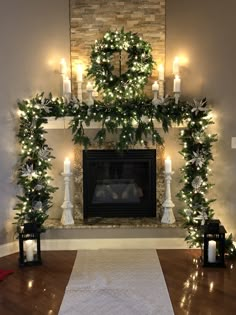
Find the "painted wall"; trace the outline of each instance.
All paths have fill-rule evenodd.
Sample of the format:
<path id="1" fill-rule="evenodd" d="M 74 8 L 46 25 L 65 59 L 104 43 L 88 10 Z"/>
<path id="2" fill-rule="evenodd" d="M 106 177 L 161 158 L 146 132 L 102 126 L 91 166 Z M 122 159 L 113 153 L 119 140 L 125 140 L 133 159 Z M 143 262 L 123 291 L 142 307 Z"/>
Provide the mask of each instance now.
<path id="1" fill-rule="evenodd" d="M 0 244 L 13 241 L 14 237 L 14 232 L 12 224 L 14 213 L 13 208 L 15 203 L 16 187 L 13 172 L 17 158 L 16 154 L 17 150 L 15 134 L 17 121 L 15 116 L 17 99 L 27 98 L 33 96 L 38 92 L 45 91 L 58 95 L 60 78 L 58 71 L 58 65 L 62 55 L 69 61 L 69 0 L 42 0 L 38 1 L 26 0 L 4 0 L 0 2 L 0 111 L 0 202 Z"/>
<path id="2" fill-rule="evenodd" d="M 235 57 L 236 45 L 235 34 L 236 22 L 235 18 L 236 2 L 232 0 L 226 2 L 210 0 L 199 1 L 191 0 L 166 0 L 166 63 L 168 76 L 170 74 L 172 61 L 175 55 L 182 55 L 187 57 L 190 61 L 182 68 L 183 88 L 183 93 L 189 96 L 207 97 L 214 110 L 216 124 L 214 125 L 213 130 L 218 134 L 219 140 L 214 147 L 214 154 L 215 160 L 212 166 L 213 173 L 212 182 L 216 184 L 212 191 L 211 197 L 218 199 L 213 205 L 217 216 L 225 226 L 228 232 L 233 232 L 236 237 L 236 196 L 235 192 L 236 182 L 236 150 L 231 149 L 231 137 L 236 135 L 235 112 L 235 80 L 236 66 Z"/>

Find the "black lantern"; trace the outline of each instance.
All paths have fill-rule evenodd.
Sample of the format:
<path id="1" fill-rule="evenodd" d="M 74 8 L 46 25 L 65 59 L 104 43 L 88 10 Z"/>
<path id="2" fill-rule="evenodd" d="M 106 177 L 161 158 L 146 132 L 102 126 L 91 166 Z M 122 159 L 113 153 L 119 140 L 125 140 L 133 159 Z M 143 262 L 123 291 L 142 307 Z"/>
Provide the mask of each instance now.
<path id="1" fill-rule="evenodd" d="M 36 225 L 28 223 L 21 227 L 21 228 L 19 232 L 19 264 L 20 266 L 24 266 L 41 265 L 42 263 L 41 257 L 40 240 L 40 236 L 41 230 Z"/>
<path id="2" fill-rule="evenodd" d="M 206 267 L 225 267 L 225 262 L 224 258 L 225 254 L 225 235 L 226 231 L 224 227 L 225 226 L 220 225 L 220 221 L 218 220 L 212 220 L 207 222 L 207 224 L 203 227 L 204 239 L 204 249 L 203 266 Z"/>

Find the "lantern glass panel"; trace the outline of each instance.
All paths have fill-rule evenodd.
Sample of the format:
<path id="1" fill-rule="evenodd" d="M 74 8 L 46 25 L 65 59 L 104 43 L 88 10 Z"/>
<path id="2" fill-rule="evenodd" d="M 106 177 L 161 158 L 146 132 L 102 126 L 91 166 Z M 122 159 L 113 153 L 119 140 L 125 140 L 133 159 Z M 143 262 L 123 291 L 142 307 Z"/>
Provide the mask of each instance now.
<path id="1" fill-rule="evenodd" d="M 20 266 L 29 265 L 38 265 L 42 263 L 41 259 L 40 240 L 40 232 L 36 232 L 28 233 L 23 232 L 19 233 L 19 262 Z"/>
<path id="2" fill-rule="evenodd" d="M 209 267 L 225 267 L 224 254 L 225 256 L 225 235 L 226 231 L 224 227 L 220 225 L 218 232 L 212 232 L 212 230 L 209 231 L 207 224 L 204 228 L 204 266 Z"/>

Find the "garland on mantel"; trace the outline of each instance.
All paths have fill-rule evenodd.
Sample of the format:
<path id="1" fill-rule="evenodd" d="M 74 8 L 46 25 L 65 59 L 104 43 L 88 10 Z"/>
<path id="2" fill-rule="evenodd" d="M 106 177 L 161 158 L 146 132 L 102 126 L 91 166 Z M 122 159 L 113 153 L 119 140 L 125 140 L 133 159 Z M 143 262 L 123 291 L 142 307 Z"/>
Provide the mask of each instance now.
<path id="1" fill-rule="evenodd" d="M 186 123 L 187 127 L 181 130 L 180 137 L 183 147 L 181 153 L 186 162 L 182 169 L 182 177 L 183 187 L 178 195 L 185 203 L 185 208 L 180 211 L 183 218 L 183 224 L 188 233 L 186 240 L 190 246 L 201 247 L 202 242 L 201 227 L 206 220 L 214 216 L 214 211 L 211 207 L 212 200 L 208 200 L 206 196 L 212 186 L 207 178 L 210 174 L 210 163 L 213 159 L 211 148 L 216 139 L 216 135 L 207 133 L 207 127 L 213 123 L 210 110 L 205 99 L 191 103 L 181 100 L 176 106 L 174 98 L 165 98 L 156 106 L 152 105 L 151 100 L 146 98 L 140 98 L 124 102 L 116 101 L 109 105 L 101 102 L 97 102 L 89 108 L 86 104 L 82 103 L 74 96 L 69 100 L 61 98 L 53 98 L 51 94 L 46 98 L 43 93 L 29 100 L 24 100 L 18 103 L 20 112 L 20 123 L 18 137 L 21 147 L 21 152 L 19 157 L 18 182 L 22 188 L 22 194 L 18 197 L 19 201 L 15 208 L 17 212 L 15 217 L 18 228 L 26 222 L 35 223 L 42 227 L 44 222 L 47 218 L 47 211 L 51 205 L 51 196 L 56 188 L 50 185 L 50 178 L 47 174 L 47 169 L 51 169 L 52 149 L 47 146 L 44 136 L 46 132 L 42 125 L 47 123 L 47 117 L 59 117 L 72 116 L 70 127 L 72 131 L 74 143 L 82 144 L 87 149 L 91 142 L 85 131 L 85 125 L 89 125 L 93 121 L 101 122 L 101 128 L 97 133 L 94 140 L 101 145 L 106 141 L 107 133 L 118 134 L 117 149 L 121 150 L 128 149 L 137 143 L 144 144 L 148 139 L 152 139 L 153 143 L 163 144 L 163 140 L 155 128 L 155 122 L 161 123 L 163 130 L 167 133 L 173 123 L 181 124 Z M 231 233 L 226 242 L 226 250 L 229 255 L 236 255 Z"/>

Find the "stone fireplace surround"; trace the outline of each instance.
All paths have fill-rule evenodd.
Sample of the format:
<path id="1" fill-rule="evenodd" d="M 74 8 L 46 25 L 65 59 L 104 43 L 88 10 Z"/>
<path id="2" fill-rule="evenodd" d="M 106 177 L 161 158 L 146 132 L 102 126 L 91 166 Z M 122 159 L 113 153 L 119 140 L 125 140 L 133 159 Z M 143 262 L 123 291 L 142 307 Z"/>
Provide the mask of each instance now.
<path id="1" fill-rule="evenodd" d="M 73 172 L 74 176 L 74 213 L 73 215 L 76 222 L 80 223 L 84 222 L 83 203 L 83 152 L 84 148 L 79 145 L 75 145 L 74 150 L 74 168 Z M 160 221 L 162 214 L 162 204 L 164 201 L 165 186 L 163 169 L 164 171 L 164 146 L 157 145 L 153 145 L 149 142 L 147 146 L 143 147 L 137 145 L 131 149 L 156 149 L 156 218 L 154 218 L 157 222 Z M 93 144 L 88 148 L 95 150 L 110 150 L 114 149 L 115 143 L 112 141 L 106 142 L 104 146 L 100 148 L 97 144 Z M 117 221 L 115 218 L 110 218 L 102 220 L 112 222 Z M 98 218 L 92 218 L 87 220 L 89 222 L 97 222 Z M 118 221 L 119 221 L 123 221 L 119 217 Z M 138 221 L 135 218 L 134 221 Z M 127 222 L 127 217 L 125 221 Z"/>

